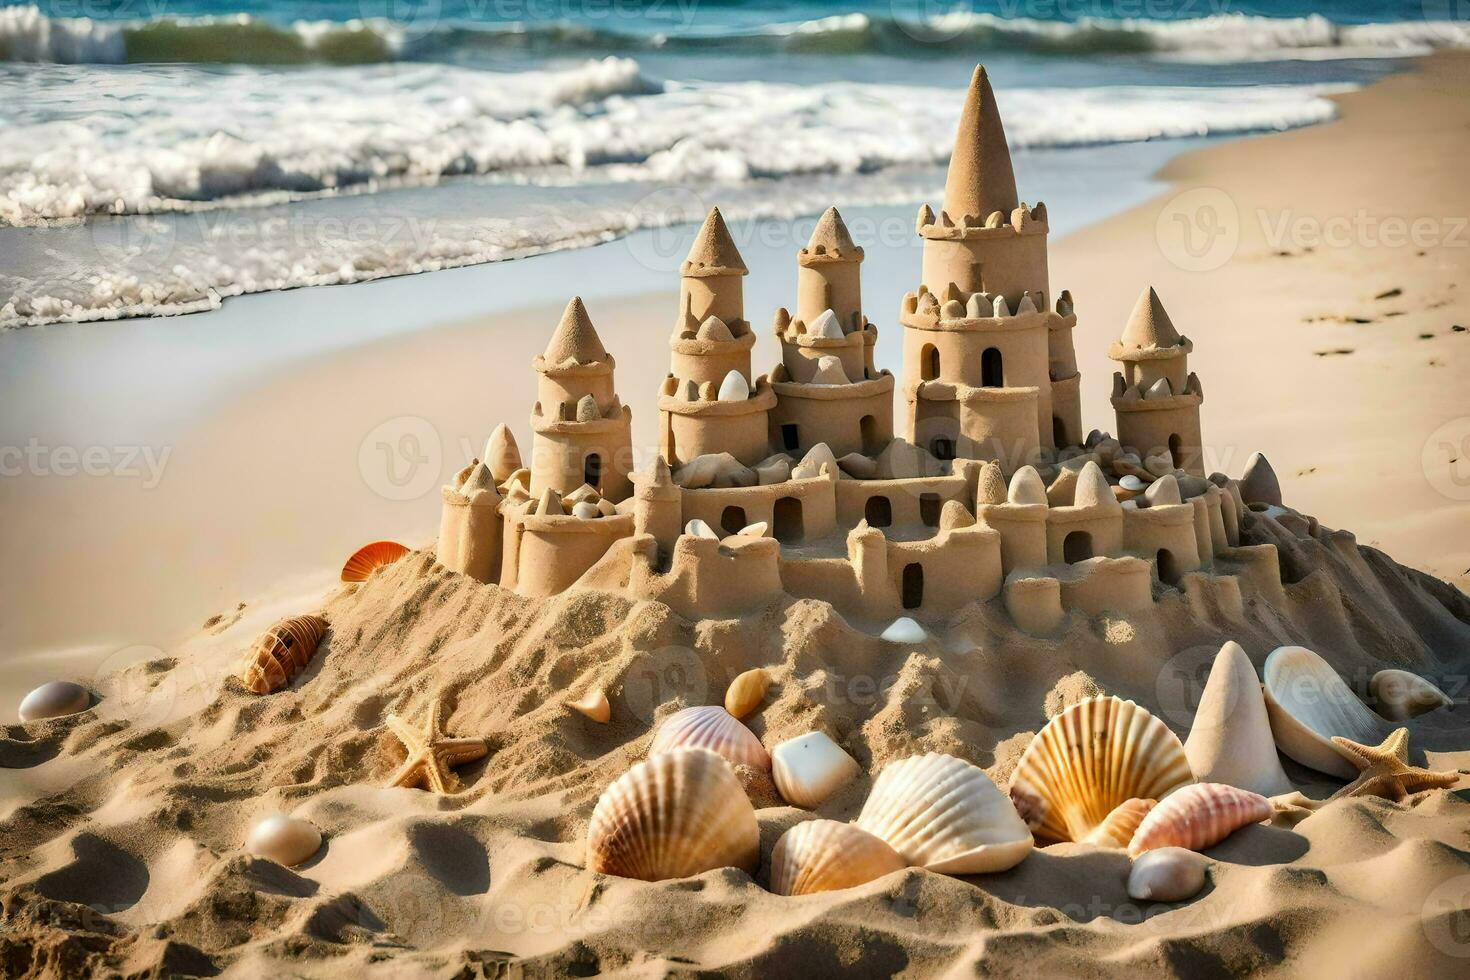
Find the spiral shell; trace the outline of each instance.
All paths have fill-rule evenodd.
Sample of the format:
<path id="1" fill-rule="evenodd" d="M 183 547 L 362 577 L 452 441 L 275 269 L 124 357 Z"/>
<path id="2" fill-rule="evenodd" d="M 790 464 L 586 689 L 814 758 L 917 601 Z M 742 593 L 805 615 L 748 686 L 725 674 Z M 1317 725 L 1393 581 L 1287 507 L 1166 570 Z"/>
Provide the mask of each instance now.
<path id="1" fill-rule="evenodd" d="M 668 717 L 659 727 L 649 750 L 649 757 L 678 748 L 703 748 L 714 752 L 732 765 L 746 765 L 768 772 L 772 766 L 768 752 L 749 729 L 721 706 L 696 706 L 681 710 Z"/>
<path id="2" fill-rule="evenodd" d="M 1032 837 L 1011 803 L 980 768 L 957 758 L 935 752 L 891 762 L 879 775 L 856 822 L 859 827 L 885 840 L 908 862 L 940 873 L 965 874 L 1003 871 L 1019 863 L 1033 848 Z"/>
<path id="3" fill-rule="evenodd" d="M 284 687 L 304 668 L 324 636 L 328 625 L 325 618 L 310 615 L 284 619 L 276 623 L 261 636 L 247 653 L 242 663 L 240 677 L 245 687 L 255 694 L 267 694 Z"/>
<path id="4" fill-rule="evenodd" d="M 1162 847 L 1144 853 L 1133 862 L 1127 881 L 1127 894 L 1136 901 L 1178 902 L 1194 897 L 1205 885 L 1208 859 L 1193 851 L 1177 847 Z"/>
<path id="5" fill-rule="evenodd" d="M 833 820 L 818 819 L 798 824 L 785 832 L 777 842 L 771 856 L 770 890 L 779 895 L 792 896 L 837 890 L 863 884 L 905 867 L 905 860 L 884 841 L 853 825 Z"/>
<path id="6" fill-rule="evenodd" d="M 759 833 L 754 810 L 729 765 L 712 751 L 686 748 L 662 753 L 634 766 L 605 790 L 595 806 L 587 831 L 587 864 L 591 871 L 650 881 L 693 876 L 719 867 L 736 867 L 753 873 L 759 861 Z"/>
<path id="7" fill-rule="evenodd" d="M 409 548 L 396 542 L 388 541 L 379 541 L 363 546 L 348 559 L 341 572 L 341 581 L 347 583 L 363 582 L 378 567 L 395 562 L 409 553 Z"/>
<path id="8" fill-rule="evenodd" d="M 858 763 L 825 733 L 816 730 L 781 743 L 772 752 L 772 767 L 775 784 L 784 799 L 793 805 L 809 809 L 818 806 L 858 774 Z"/>
<path id="9" fill-rule="evenodd" d="M 724 701 L 725 708 L 735 719 L 741 719 L 750 714 L 762 701 L 771 681 L 769 673 L 760 667 L 744 672 L 737 676 L 727 690 Z"/>
<path id="10" fill-rule="evenodd" d="M 1340 736 L 1362 744 L 1376 745 L 1388 734 L 1389 726 L 1372 713 L 1325 660 L 1306 647 L 1284 646 L 1273 651 L 1263 664 L 1263 690 L 1275 744 L 1283 753 L 1305 766 L 1346 779 L 1355 778 L 1358 771 L 1332 746 L 1331 737 Z"/>
<path id="11" fill-rule="evenodd" d="M 1257 794 L 1220 783 L 1201 783 L 1182 788 L 1161 802 L 1143 819 L 1128 846 L 1130 857 L 1157 848 L 1175 846 L 1197 851 L 1213 846 L 1241 827 L 1271 818 L 1273 810 L 1270 800 Z"/>
<path id="12" fill-rule="evenodd" d="M 1137 704 L 1108 695 L 1083 700 L 1057 715 L 1033 738 L 1016 766 L 1010 786 L 1011 799 L 1038 839 L 1046 843 L 1084 840 L 1120 805 L 1131 799 L 1161 799 L 1168 793 L 1193 781 L 1182 742 L 1159 720 Z"/>
<path id="13" fill-rule="evenodd" d="M 1135 798 L 1126 801 L 1117 807 L 1096 827 L 1084 838 L 1084 842 L 1100 847 L 1124 849 L 1128 846 L 1138 826 L 1144 818 L 1157 804 L 1156 800 Z"/>

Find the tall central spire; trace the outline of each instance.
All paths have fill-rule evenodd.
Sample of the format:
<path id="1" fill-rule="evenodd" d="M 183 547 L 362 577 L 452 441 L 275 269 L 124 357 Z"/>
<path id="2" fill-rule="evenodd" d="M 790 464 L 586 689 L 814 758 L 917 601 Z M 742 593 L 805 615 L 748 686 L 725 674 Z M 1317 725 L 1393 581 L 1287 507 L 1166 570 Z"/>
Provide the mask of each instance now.
<path id="1" fill-rule="evenodd" d="M 992 212 L 999 211 L 1008 216 L 1019 204 L 1012 163 L 994 94 L 983 66 L 977 66 L 967 94 L 948 171 L 943 203 L 943 210 L 956 221 L 965 215 L 975 216 L 982 221 Z"/>

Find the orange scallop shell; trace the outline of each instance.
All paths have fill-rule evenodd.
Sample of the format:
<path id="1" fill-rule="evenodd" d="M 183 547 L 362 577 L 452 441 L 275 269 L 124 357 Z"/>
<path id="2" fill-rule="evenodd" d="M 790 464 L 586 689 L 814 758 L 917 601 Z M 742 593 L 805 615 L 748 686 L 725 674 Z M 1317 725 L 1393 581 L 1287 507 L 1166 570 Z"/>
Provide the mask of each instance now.
<path id="1" fill-rule="evenodd" d="M 1255 793 L 1220 783 L 1201 783 L 1183 787 L 1170 794 L 1148 813 L 1140 823 L 1128 847 L 1131 858 L 1155 848 L 1174 846 L 1199 851 L 1219 843 L 1239 828 L 1266 820 L 1272 816 L 1273 808 L 1268 799 Z"/>
<path id="2" fill-rule="evenodd" d="M 390 541 L 377 541 L 364 546 L 351 556 L 342 568 L 341 581 L 350 583 L 363 582 L 377 568 L 397 561 L 409 553 L 409 549 L 401 544 Z"/>
<path id="3" fill-rule="evenodd" d="M 327 621 L 319 616 L 309 615 L 284 619 L 276 623 L 259 638 L 244 658 L 240 675 L 242 682 L 247 689 L 257 694 L 268 694 L 283 687 L 303 669 L 319 645 L 327 630 Z"/>

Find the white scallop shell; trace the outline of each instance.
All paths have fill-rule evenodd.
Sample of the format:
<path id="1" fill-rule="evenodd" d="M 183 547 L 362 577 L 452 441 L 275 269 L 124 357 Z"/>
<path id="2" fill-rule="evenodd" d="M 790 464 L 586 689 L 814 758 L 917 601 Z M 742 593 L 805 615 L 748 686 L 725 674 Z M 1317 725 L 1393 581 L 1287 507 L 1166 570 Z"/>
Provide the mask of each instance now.
<path id="1" fill-rule="evenodd" d="M 310 858 L 321 846 L 322 834 L 310 821 L 278 813 L 261 817 L 252 825 L 245 842 L 245 849 L 253 855 L 290 867 L 300 864 Z"/>
<path id="2" fill-rule="evenodd" d="M 1133 861 L 1127 881 L 1127 892 L 1130 898 L 1139 901 L 1177 902 L 1191 898 L 1204 888 L 1208 861 L 1202 854 L 1179 847 L 1165 847 L 1145 852 Z"/>
<path id="3" fill-rule="evenodd" d="M 1383 717 L 1395 721 L 1404 721 L 1429 711 L 1453 705 L 1452 699 L 1430 681 L 1411 672 L 1398 669 L 1386 669 L 1378 672 L 1370 679 L 1369 690 L 1377 707 L 1377 713 Z"/>
<path id="4" fill-rule="evenodd" d="M 825 733 L 814 731 L 790 739 L 777 746 L 771 754 L 774 781 L 783 798 L 793 805 L 809 809 L 818 806 L 857 775 L 859 768 L 857 762 Z"/>
<path id="5" fill-rule="evenodd" d="M 787 830 L 776 843 L 771 858 L 770 888 L 775 894 L 787 896 L 805 895 L 857 886 L 906 867 L 904 859 L 883 840 L 853 825 L 839 821 L 819 819 L 803 822 Z"/>
<path id="6" fill-rule="evenodd" d="M 592 871 L 651 881 L 692 876 L 720 867 L 736 867 L 752 873 L 759 862 L 759 833 L 754 810 L 730 767 L 722 758 L 704 749 L 679 749 L 656 755 L 636 765 L 606 788 L 595 806 L 587 831 L 587 865 Z"/>
<path id="7" fill-rule="evenodd" d="M 694 706 L 674 713 L 660 725 L 649 750 L 649 757 L 678 748 L 703 748 L 714 752 L 733 765 L 746 765 L 769 772 L 771 765 L 769 754 L 756 736 L 742 723 L 721 706 Z"/>
<path id="8" fill-rule="evenodd" d="M 1019 863 L 1032 850 L 1033 838 L 1011 803 L 980 768 L 952 756 L 930 753 L 892 762 L 880 773 L 856 822 L 859 827 L 885 840 L 909 862 L 940 873 L 965 874 L 1003 871 Z"/>
<path id="9" fill-rule="evenodd" d="M 1193 780 L 1182 743 L 1164 724 L 1139 705 L 1109 695 L 1083 700 L 1057 715 L 1033 738 L 1016 766 L 1010 785 L 1010 797 L 1039 840 L 1046 842 L 1085 840 L 1117 807 L 1131 799 L 1157 800 Z"/>
<path id="10" fill-rule="evenodd" d="M 1331 737 L 1340 736 L 1362 744 L 1377 745 L 1388 733 L 1388 726 L 1374 716 L 1328 663 L 1312 651 L 1300 646 L 1283 646 L 1272 652 L 1263 665 L 1263 690 L 1274 739 L 1281 751 L 1303 765 L 1347 779 L 1355 778 L 1358 772 L 1332 745 Z"/>

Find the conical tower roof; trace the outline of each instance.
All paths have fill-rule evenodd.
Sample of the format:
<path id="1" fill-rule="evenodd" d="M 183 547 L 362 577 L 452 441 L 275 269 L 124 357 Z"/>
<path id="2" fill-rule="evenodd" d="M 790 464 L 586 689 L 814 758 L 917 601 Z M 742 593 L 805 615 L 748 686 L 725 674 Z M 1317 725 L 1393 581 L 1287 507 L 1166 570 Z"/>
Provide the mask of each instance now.
<path id="1" fill-rule="evenodd" d="M 582 299 L 578 296 L 571 300 L 544 352 L 545 361 L 551 365 L 561 365 L 570 359 L 580 364 L 608 361 L 609 357 L 591 321 Z"/>
<path id="2" fill-rule="evenodd" d="M 1140 296 L 1131 314 L 1120 339 L 1120 346 L 1125 349 L 1160 349 L 1178 346 L 1182 339 L 1173 325 L 1156 292 L 1152 287 L 1148 287 Z"/>
<path id="3" fill-rule="evenodd" d="M 1012 163 L 994 94 L 983 66 L 977 66 L 967 94 L 948 171 L 942 209 L 954 220 L 968 214 L 983 219 L 992 212 L 1000 211 L 1007 215 L 1019 205 Z"/>
<path id="4" fill-rule="evenodd" d="M 682 275 L 746 275 L 748 271 L 718 207 L 711 209 L 699 231 L 681 270 Z"/>
<path id="5" fill-rule="evenodd" d="M 841 216 L 836 207 L 829 207 L 820 218 L 804 251 L 808 255 L 824 255 L 847 259 L 862 260 L 864 251 L 855 244 Z"/>

